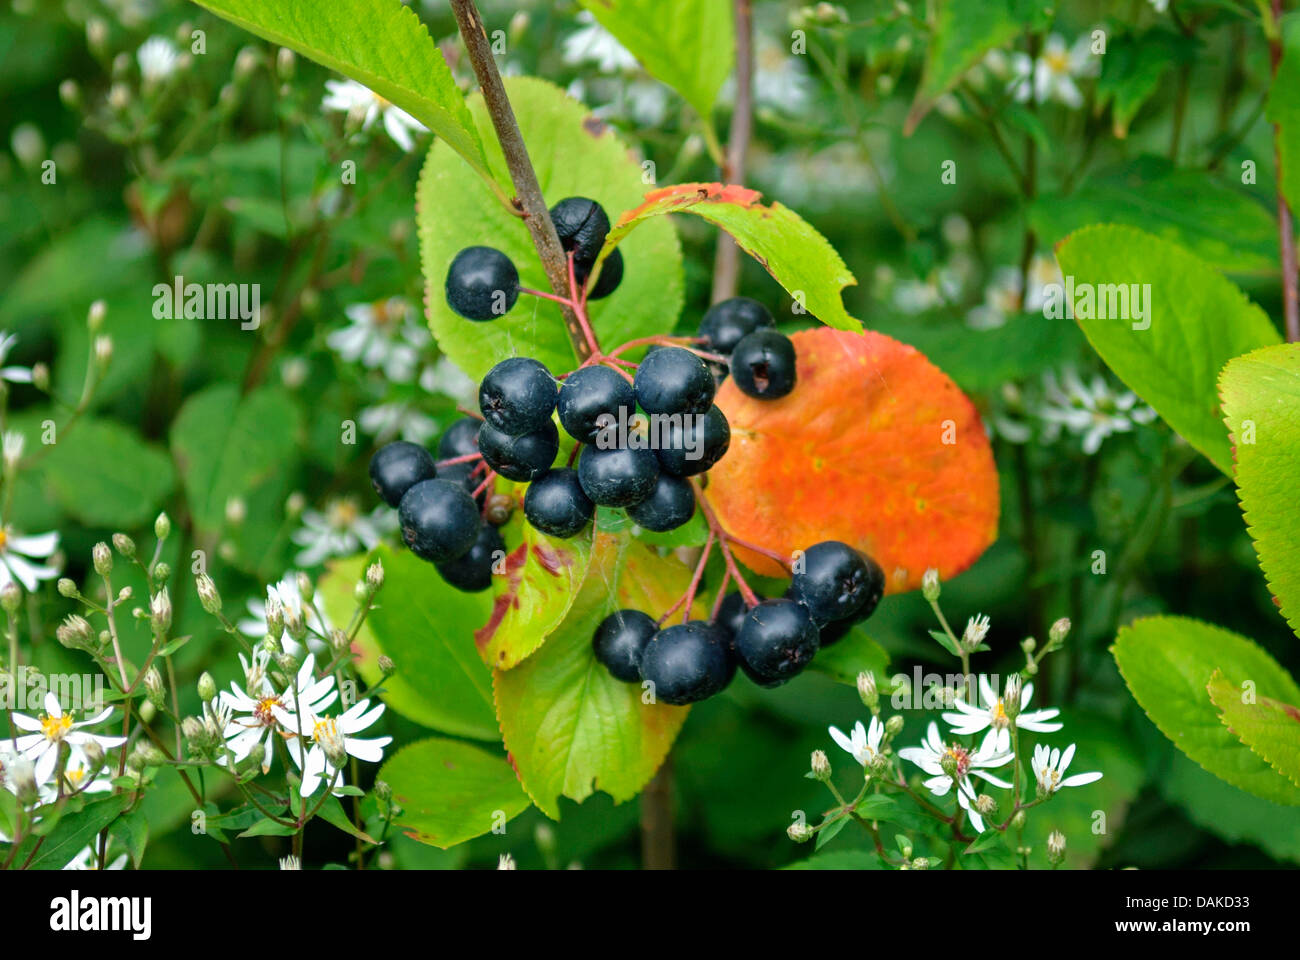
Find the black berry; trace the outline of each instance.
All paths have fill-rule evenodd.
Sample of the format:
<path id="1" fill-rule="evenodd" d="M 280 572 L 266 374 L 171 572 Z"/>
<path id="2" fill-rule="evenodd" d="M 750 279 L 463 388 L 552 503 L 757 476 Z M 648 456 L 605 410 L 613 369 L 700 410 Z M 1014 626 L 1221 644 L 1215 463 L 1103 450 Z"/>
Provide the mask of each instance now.
<path id="1" fill-rule="evenodd" d="M 443 434 L 438 445 L 438 460 L 445 460 L 457 458 L 478 452 L 477 435 L 481 421 L 471 417 L 464 417 L 452 424 Z"/>
<path id="2" fill-rule="evenodd" d="M 734 591 L 725 596 L 714 621 L 717 626 L 725 632 L 730 639 L 733 647 L 735 637 L 739 632 L 749 609 L 741 593 Z M 760 603 L 763 598 L 759 597 Z"/>
<path id="3" fill-rule="evenodd" d="M 486 422 L 506 434 L 518 436 L 540 430 L 550 419 L 556 403 L 557 391 L 556 382 L 547 368 L 537 360 L 525 357 L 514 357 L 498 362 L 484 378 L 479 388 L 479 405 Z"/>
<path id="4" fill-rule="evenodd" d="M 598 421 L 602 415 L 608 415 L 617 423 L 620 408 L 625 409 L 629 418 L 635 412 L 635 395 L 631 384 L 619 373 L 605 366 L 587 366 L 574 371 L 564 381 L 559 391 L 557 409 L 560 421 L 568 434 L 581 443 L 593 444 L 602 425 Z"/>
<path id="5" fill-rule="evenodd" d="M 558 202 L 549 212 L 564 250 L 574 254 L 575 273 L 579 282 L 584 282 L 602 247 L 610 228 L 610 222 L 604 209 L 596 201 L 583 197 L 569 197 Z"/>
<path id="6" fill-rule="evenodd" d="M 464 592 L 480 592 L 491 587 L 494 564 L 505 552 L 505 544 L 497 528 L 490 525 L 484 525 L 468 552 L 457 558 L 436 564 L 436 569 L 447 583 Z"/>
<path id="7" fill-rule="evenodd" d="M 627 508 L 628 516 L 642 528 L 655 532 L 667 532 L 684 524 L 693 517 L 696 506 L 694 490 L 688 480 L 660 472 L 652 493 L 644 500 Z"/>
<path id="8" fill-rule="evenodd" d="M 390 506 L 396 507 L 407 490 L 416 483 L 434 478 L 437 473 L 433 458 L 423 446 L 404 441 L 397 441 L 385 445 L 372 456 L 369 466 L 369 475 L 374 489 L 381 499 Z"/>
<path id="9" fill-rule="evenodd" d="M 464 555 L 476 542 L 482 523 L 479 509 L 469 494 L 460 486 L 443 479 L 430 479 L 411 486 L 399 503 L 399 518 L 402 538 L 412 552 L 423 559 L 436 563 L 442 563 Z"/>
<path id="10" fill-rule="evenodd" d="M 730 431 L 727 419 L 718 406 L 712 405 L 706 414 L 686 414 L 680 422 L 670 421 L 666 433 L 655 453 L 663 471 L 676 476 L 693 476 L 707 471 L 721 459 L 729 447 Z"/>
<path id="11" fill-rule="evenodd" d="M 845 543 L 838 541 L 824 541 L 807 548 L 802 557 L 803 570 L 792 577 L 791 595 L 807 607 L 811 615 L 819 624 L 848 619 L 863 620 L 873 612 L 883 595 L 885 584 L 884 573 L 876 563 Z"/>
<path id="12" fill-rule="evenodd" d="M 480 470 L 474 474 L 476 464 L 471 462 L 446 465 L 438 471 L 438 477 L 462 487 L 467 493 L 472 494 L 482 483 L 485 477 L 484 472 Z M 481 507 L 485 501 L 486 497 L 486 490 L 476 498 Z"/>
<path id="13" fill-rule="evenodd" d="M 705 621 L 692 621 L 663 629 L 654 636 L 644 648 L 641 661 L 642 680 L 652 683 L 655 700 L 676 705 L 685 705 L 703 700 L 721 691 L 733 677 L 735 667 L 727 652 L 725 636 L 713 625 Z"/>
<path id="14" fill-rule="evenodd" d="M 582 531 L 592 519 L 595 507 L 582 488 L 575 470 L 567 468 L 549 470 L 530 484 L 524 498 L 524 513 L 529 523 L 539 531 L 554 537 L 569 538 Z"/>
<path id="15" fill-rule="evenodd" d="M 635 374 L 635 393 L 637 402 L 647 414 L 704 413 L 711 407 L 716 387 L 712 374 L 703 360 L 689 351 L 681 348 L 671 347 L 645 355 Z"/>
<path id="16" fill-rule="evenodd" d="M 476 246 L 463 249 L 450 264 L 445 283 L 446 301 L 456 313 L 470 320 L 479 321 L 491 320 L 509 311 L 514 305 L 518 297 L 520 285 L 518 272 L 509 258 L 502 252 L 491 247 Z"/>
<path id="17" fill-rule="evenodd" d="M 738 388 L 747 395 L 761 399 L 777 399 L 790 393 L 794 389 L 796 378 L 796 362 L 794 346 L 789 338 L 775 330 L 761 329 L 742 338 L 732 351 L 730 363 L 731 374 Z"/>
<path id="18" fill-rule="evenodd" d="M 602 450 L 593 446 L 584 446 L 579 461 L 579 477 L 583 490 L 594 503 L 612 507 L 629 507 L 644 500 L 654 492 L 659 472 L 658 461 L 650 450 L 625 447 Z"/>
<path id="19" fill-rule="evenodd" d="M 819 648 L 818 628 L 807 608 L 797 602 L 787 599 L 766 600 L 749 610 L 735 639 L 734 648 L 741 669 L 759 686 L 774 687 L 784 683 L 803 670 L 813 658 Z"/>
<path id="20" fill-rule="evenodd" d="M 486 423 L 481 426 L 478 439 L 480 450 L 489 466 L 504 478 L 520 482 L 532 481 L 548 470 L 558 454 L 558 431 L 553 422 L 548 420 L 539 430 L 518 436 L 511 436 Z"/>
<path id="21" fill-rule="evenodd" d="M 614 612 L 604 619 L 598 627 L 593 638 L 593 647 L 596 658 L 616 679 L 626 682 L 639 682 L 641 678 L 640 668 L 644 649 L 658 630 L 655 620 L 641 610 L 623 609 Z"/>
<path id="22" fill-rule="evenodd" d="M 730 354 L 742 338 L 759 329 L 775 326 L 772 315 L 761 303 L 746 297 L 734 297 L 716 304 L 707 311 L 698 327 L 698 335 L 706 338 L 709 351 L 723 354 Z"/>
<path id="23" fill-rule="evenodd" d="M 614 249 L 604 261 L 598 278 L 594 286 L 589 290 L 587 295 L 589 300 L 597 300 L 605 298 L 614 292 L 620 284 L 623 277 L 624 267 L 622 254 L 620 250 Z M 577 272 L 575 264 L 575 277 Z"/>

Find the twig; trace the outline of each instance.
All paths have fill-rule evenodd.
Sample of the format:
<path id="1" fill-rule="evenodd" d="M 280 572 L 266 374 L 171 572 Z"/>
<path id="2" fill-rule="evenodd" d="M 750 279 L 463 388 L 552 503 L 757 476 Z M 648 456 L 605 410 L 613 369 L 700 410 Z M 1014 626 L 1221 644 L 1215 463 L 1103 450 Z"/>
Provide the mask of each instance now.
<path id="1" fill-rule="evenodd" d="M 516 193 L 514 202 L 522 215 L 554 293 L 567 299 L 569 291 L 566 257 L 551 218 L 488 41 L 481 15 L 472 0 L 449 0 L 507 164 Z M 575 354 L 584 361 L 591 351 L 585 340 L 577 317 L 571 306 L 561 305 L 567 329 Z"/>
<path id="2" fill-rule="evenodd" d="M 1300 341 L 1300 293 L 1297 288 L 1299 267 L 1297 260 L 1297 253 L 1292 212 L 1282 189 L 1281 136 L 1281 127 L 1275 124 L 1274 139 L 1277 188 L 1278 225 L 1281 254 L 1283 301 L 1286 338 L 1290 342 Z M 1272 34 L 1269 39 L 1271 68 L 1273 79 L 1273 89 L 1276 90 L 1277 73 L 1283 55 L 1281 34 L 1282 0 L 1271 0 L 1272 21 Z"/>
<path id="3" fill-rule="evenodd" d="M 725 183 L 744 183 L 748 148 L 752 132 L 752 75 L 753 69 L 751 0 L 733 0 L 736 65 L 736 91 L 734 108 L 732 113 L 722 177 Z M 719 232 L 715 260 L 711 301 L 715 303 L 736 296 L 740 271 L 740 249 L 732 238 L 724 232 Z M 711 129 L 711 118 L 705 117 L 705 126 Z"/>

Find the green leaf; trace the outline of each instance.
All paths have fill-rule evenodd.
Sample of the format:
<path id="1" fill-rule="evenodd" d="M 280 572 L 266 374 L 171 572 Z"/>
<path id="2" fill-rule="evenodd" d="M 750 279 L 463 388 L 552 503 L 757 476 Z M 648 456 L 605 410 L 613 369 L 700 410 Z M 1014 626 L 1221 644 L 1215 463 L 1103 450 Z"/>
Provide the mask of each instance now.
<path id="1" fill-rule="evenodd" d="M 1253 681 L 1257 695 L 1292 703 L 1300 701 L 1300 690 L 1290 676 L 1262 649 L 1241 635 L 1188 618 L 1176 617 L 1142 618 L 1121 629 L 1111 649 L 1117 664 L 1135 699 L 1165 736 L 1202 767 L 1243 790 L 1273 802 L 1294 806 L 1300 805 L 1300 789 L 1272 769 L 1267 762 L 1246 747 L 1224 727 L 1206 689 L 1213 674 L 1219 669 L 1228 682 L 1239 687 L 1243 681 Z"/>
<path id="2" fill-rule="evenodd" d="M 40 870 L 59 870 L 68 864 L 103 830 L 108 827 L 131 802 L 132 794 L 123 793 L 86 803 L 84 809 L 76 813 L 66 813 L 57 821 L 57 825 L 45 835 L 28 868 Z M 23 865 L 36 847 L 39 837 L 29 836 L 19 847 L 13 863 Z"/>
<path id="3" fill-rule="evenodd" d="M 130 429 L 114 420 L 92 419 L 73 425 L 52 447 L 42 466 L 49 483 L 61 505 L 71 514 L 90 526 L 129 528 L 140 525 L 151 519 L 176 483 L 175 470 L 164 452 L 144 442 Z"/>
<path id="4" fill-rule="evenodd" d="M 1179 806 L 1194 824 L 1232 843 L 1251 843 L 1276 858 L 1300 863 L 1300 831 L 1295 830 L 1295 810 L 1244 793 L 1206 771 L 1181 753 L 1175 753 L 1170 770 L 1159 778 L 1160 787 L 1166 799 Z"/>
<path id="5" fill-rule="evenodd" d="M 509 670 L 533 653 L 564 620 L 574 602 L 591 560 L 591 540 L 587 533 L 565 540 L 549 537 L 524 522 L 521 503 L 503 533 L 507 543 L 519 543 L 505 558 L 502 570 L 493 579 L 493 602 L 490 616 L 473 633 L 474 643 L 484 662 L 494 669 Z"/>
<path id="6" fill-rule="evenodd" d="M 1131 122 L 1145 102 L 1154 94 L 1166 73 L 1192 53 L 1192 44 L 1180 34 L 1163 26 L 1158 26 L 1140 33 L 1125 33 L 1114 35 L 1109 39 L 1105 56 L 1100 58 L 1102 66 L 1096 89 L 1098 111 L 1104 110 L 1110 104 L 1114 137 L 1122 139 L 1127 137 Z"/>
<path id="7" fill-rule="evenodd" d="M 1264 573 L 1281 612 L 1294 631 L 1300 632 L 1300 501 L 1295 496 L 1296 477 L 1300 477 L 1300 419 L 1295 415 L 1300 398 L 1300 345 L 1286 344 L 1259 350 L 1228 362 L 1219 380 L 1225 418 L 1232 439 L 1238 495 Z"/>
<path id="8" fill-rule="evenodd" d="M 506 211 L 485 185 L 472 176 L 450 151 L 435 142 L 423 169 L 417 191 L 417 220 L 430 326 L 443 352 L 471 377 L 479 380 L 496 362 L 524 351 L 558 374 L 576 366 L 575 357 L 558 304 L 523 294 L 512 310 L 491 322 L 475 323 L 456 315 L 445 302 L 444 285 L 449 263 L 465 246 L 484 245 L 503 250 L 517 266 L 523 286 L 549 292 L 550 286 L 523 221 Z M 611 216 L 642 201 L 642 170 L 615 134 L 557 87 L 536 78 L 508 78 L 504 81 L 544 195 L 551 206 L 567 196 L 585 196 L 598 200 Z M 623 250 L 625 273 L 619 288 L 609 297 L 587 304 L 593 328 L 605 347 L 672 329 L 682 307 L 681 250 L 671 224 L 665 222 L 635 239 Z M 469 109 L 485 140 L 491 169 L 501 178 L 508 173 L 481 96 L 470 97 Z"/>
<path id="9" fill-rule="evenodd" d="M 1057 248 L 1057 257 L 1068 284 L 1072 279 L 1077 300 L 1081 290 L 1092 290 L 1096 304 L 1076 320 L 1104 361 L 1130 388 L 1150 404 L 1170 426 L 1225 473 L 1231 473 L 1231 456 L 1218 409 L 1217 375 L 1225 362 L 1249 350 L 1279 342 L 1279 335 L 1267 316 L 1230 282 L 1180 246 L 1127 226 L 1100 225 L 1079 230 Z M 1111 294 L 1138 283 L 1139 296 L 1146 307 L 1146 319 L 1139 321 L 1130 301 L 1127 317 L 1098 318 L 1097 313 L 1117 313 Z"/>
<path id="10" fill-rule="evenodd" d="M 815 670 L 827 674 L 841 683 L 856 685 L 858 673 L 866 672 L 873 674 L 882 690 L 886 687 L 886 670 L 890 656 L 879 643 L 869 637 L 860 628 L 854 628 L 836 643 L 819 651 L 811 666 Z"/>
<path id="11" fill-rule="evenodd" d="M 248 569 L 258 569 L 276 532 L 268 517 L 264 523 L 256 506 L 269 498 L 272 502 L 264 505 L 281 511 L 285 484 L 300 430 L 300 417 L 297 406 L 283 389 L 268 385 L 241 398 L 237 385 L 221 382 L 190 396 L 171 427 L 171 446 L 182 476 L 189 506 L 201 538 L 222 534 L 228 501 L 236 497 L 246 500 L 250 518 L 240 529 L 248 537 L 239 544 Z"/>
<path id="12" fill-rule="evenodd" d="M 1003 836 L 997 831 L 991 828 L 982 833 L 964 849 L 963 855 L 971 855 L 987 851 L 999 844 Z"/>
<path id="13" fill-rule="evenodd" d="M 828 843 L 841 832 L 851 819 L 847 813 L 840 813 L 839 817 L 817 830 L 815 841 L 815 850 L 820 851 L 824 845 Z"/>
<path id="14" fill-rule="evenodd" d="M 503 829 L 506 822 L 526 809 L 529 803 L 506 757 L 462 742 L 439 738 L 429 738 L 409 745 L 390 757 L 377 776 L 392 787 L 394 800 L 403 811 L 394 823 L 407 837 L 444 849 L 489 832 Z"/>
<path id="15" fill-rule="evenodd" d="M 335 562 L 320 584 L 328 615 L 336 622 L 347 622 L 355 605 L 351 592 L 370 562 L 381 562 L 385 572 L 384 586 L 357 642 L 361 652 L 359 667 L 369 683 L 378 683 L 381 676 L 375 661 L 382 654 L 393 659 L 397 672 L 385 681 L 384 700 L 393 710 L 420 724 L 453 735 L 499 742 L 500 734 L 493 706 L 490 671 L 484 666 L 473 641 L 473 630 L 488 619 L 492 605 L 487 593 L 463 593 L 446 584 L 432 566 L 409 553 L 382 546 L 369 557 Z"/>
<path id="16" fill-rule="evenodd" d="M 1211 701 L 1222 711 L 1221 719 L 1225 726 L 1254 752 L 1265 759 L 1279 773 L 1300 788 L 1300 707 L 1250 692 L 1249 696 L 1242 688 L 1227 681 L 1221 672 L 1216 671 L 1208 686 Z"/>
<path id="17" fill-rule="evenodd" d="M 1300 102 L 1294 94 L 1300 87 L 1300 15 L 1293 12 L 1283 17 L 1280 23 L 1283 43 L 1283 55 L 1273 79 L 1266 109 L 1266 119 L 1277 127 L 1277 148 L 1281 190 L 1292 210 L 1300 210 Z"/>
<path id="18" fill-rule="evenodd" d="M 490 177 L 480 136 L 470 119 L 463 97 L 442 54 L 415 13 L 397 0 L 330 0 L 329 4 L 314 0 L 194 0 L 198 4 L 251 33 L 295 51 L 357 81 L 422 122 L 484 178 Z"/>
<path id="19" fill-rule="evenodd" d="M 599 787 L 619 802 L 635 797 L 663 761 L 689 709 L 645 701 L 641 685 L 618 682 L 596 661 L 590 641 L 599 622 L 614 609 L 666 610 L 685 591 L 691 575 L 687 567 L 674 559 L 662 558 L 635 540 L 598 533 L 588 575 L 565 623 L 530 657 L 511 670 L 494 672 L 496 702 L 504 739 L 526 791 L 538 807 L 553 819 L 558 819 L 560 795 L 582 802 Z M 694 610 L 704 616 L 704 602 L 698 599 Z"/>
<path id="20" fill-rule="evenodd" d="M 718 92 L 735 65 L 734 31 L 730 5 L 723 2 L 699 2 L 695 0 L 580 0 L 583 6 L 641 62 L 649 73 L 678 92 L 708 124 Z"/>
<path id="21" fill-rule="evenodd" d="M 885 794 L 868 794 L 855 806 L 855 812 L 866 820 L 888 819 L 897 807 L 897 801 Z"/>
<path id="22" fill-rule="evenodd" d="M 1041 196 L 1029 209 L 1030 222 L 1039 237 L 1052 244 L 1087 225 L 1100 223 L 1117 224 L 1138 228 L 1186 248 L 1191 253 L 1224 272 L 1272 276 L 1277 272 L 1278 244 L 1274 213 L 1238 184 L 1197 171 L 1177 170 L 1163 158 L 1145 155 L 1132 162 L 1102 171 L 1070 194 L 1050 193 Z"/>
<path id="23" fill-rule="evenodd" d="M 321 818 L 345 833 L 372 845 L 379 845 L 379 841 L 362 829 L 357 827 L 337 797 L 332 796 L 320 807 L 318 814 Z"/>
<path id="24" fill-rule="evenodd" d="M 1025 31 L 1043 25 L 1045 4 L 1036 0 L 946 0 L 938 9 L 927 50 L 921 82 L 904 125 L 904 135 L 910 135 L 939 98 L 954 86 L 968 70 L 979 62 L 989 50 L 1006 45 Z"/>
<path id="25" fill-rule="evenodd" d="M 782 869 L 795 871 L 810 870 L 830 870 L 839 871 L 872 869 L 876 870 L 883 869 L 884 865 L 874 850 L 862 849 L 858 850 L 836 850 L 816 855 L 789 865 Z"/>
<path id="26" fill-rule="evenodd" d="M 838 253 L 816 229 L 783 204 L 762 205 L 760 193 L 741 186 L 716 183 L 683 183 L 652 191 L 639 206 L 622 214 L 609 234 L 601 254 L 602 259 L 642 224 L 651 225 L 657 218 L 670 213 L 692 213 L 728 232 L 741 249 L 757 260 L 794 299 L 797 307 L 825 324 L 842 330 L 861 331 L 861 323 L 846 312 L 840 291 L 857 282 Z"/>
<path id="27" fill-rule="evenodd" d="M 149 837 L 149 821 L 145 812 L 140 808 L 129 813 L 125 813 L 113 822 L 109 829 L 109 836 L 124 847 L 135 869 L 139 869 Z"/>
<path id="28" fill-rule="evenodd" d="M 293 835 L 299 831 L 295 826 L 282 824 L 268 818 L 264 818 L 257 821 L 237 836 L 243 838 L 266 836 L 275 837 L 285 837 Z"/>

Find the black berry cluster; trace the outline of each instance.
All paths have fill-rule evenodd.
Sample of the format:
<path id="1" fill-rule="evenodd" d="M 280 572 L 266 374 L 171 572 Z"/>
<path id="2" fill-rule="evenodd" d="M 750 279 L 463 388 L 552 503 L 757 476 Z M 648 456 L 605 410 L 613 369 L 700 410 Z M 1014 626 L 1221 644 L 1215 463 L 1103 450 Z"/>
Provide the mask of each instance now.
<path id="1" fill-rule="evenodd" d="M 874 561 L 841 541 L 823 541 L 806 550 L 784 598 L 747 600 L 739 591 L 725 595 L 712 618 L 665 626 L 645 612 L 628 608 L 613 612 L 601 622 L 593 637 L 594 654 L 616 679 L 628 682 L 651 682 L 656 699 L 677 706 L 701 701 L 725 689 L 739 667 L 758 686 L 775 688 L 802 672 L 821 647 L 829 646 L 874 612 L 884 592 L 884 573 Z"/>
<path id="2" fill-rule="evenodd" d="M 487 322 L 509 311 L 522 293 L 560 299 L 578 319 L 591 356 L 577 369 L 557 376 L 536 358 L 514 357 L 501 361 L 483 377 L 478 394 L 480 416 L 453 423 L 440 440 L 437 459 L 416 443 L 394 442 L 375 453 L 369 471 L 378 496 L 399 511 L 401 537 L 416 555 L 433 563 L 447 582 L 467 592 L 487 589 L 506 546 L 498 529 L 511 515 L 514 499 L 493 493 L 497 476 L 528 485 L 521 500 L 525 519 L 535 529 L 551 537 L 572 538 L 589 528 L 597 506 L 623 510 L 643 530 L 666 533 L 692 520 L 697 509 L 698 478 L 721 459 L 730 445 L 730 427 L 714 400 L 719 378 L 729 372 L 742 392 L 765 400 L 786 396 L 796 384 L 793 342 L 775 330 L 772 315 L 754 300 L 737 296 L 707 311 L 695 337 L 649 337 L 603 352 L 586 316 L 586 301 L 610 295 L 622 281 L 623 259 L 617 248 L 607 257 L 593 283 L 589 283 L 611 227 L 607 212 L 593 199 L 570 196 L 549 211 L 570 266 L 570 297 L 556 297 L 521 287 L 516 265 L 500 250 L 480 246 L 463 249 L 451 263 L 444 286 L 448 305 L 466 319 Z M 751 612 L 728 597 L 726 617 L 714 623 L 687 623 L 662 630 L 646 615 L 623 610 L 598 633 L 597 652 L 620 679 L 653 678 L 667 702 L 692 702 L 719 690 L 739 666 L 762 683 L 781 682 L 802 667 L 817 649 L 821 628 L 843 616 L 813 617 L 820 599 L 766 601 Z M 796 649 L 773 652 L 772 632 L 783 637 L 797 620 L 802 638 Z M 558 465 L 561 428 L 576 442 L 564 465 Z M 641 345 L 649 348 L 639 365 L 619 355 Z M 761 609 L 767 611 L 748 632 L 740 619 Z M 649 675 L 642 664 L 645 650 L 651 650 Z M 715 523 L 707 511 L 712 542 Z"/>

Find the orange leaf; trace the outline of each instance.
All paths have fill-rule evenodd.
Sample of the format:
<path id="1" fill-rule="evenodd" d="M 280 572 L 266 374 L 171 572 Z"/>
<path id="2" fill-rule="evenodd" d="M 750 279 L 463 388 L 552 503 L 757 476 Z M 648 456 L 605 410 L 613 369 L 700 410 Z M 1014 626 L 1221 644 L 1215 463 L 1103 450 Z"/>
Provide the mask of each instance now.
<path id="1" fill-rule="evenodd" d="M 730 421 L 732 437 L 729 453 L 710 471 L 707 497 L 724 528 L 733 535 L 787 556 L 818 541 L 838 538 L 873 556 L 886 573 L 888 593 L 917 588 L 926 569 L 934 566 L 946 579 L 969 567 L 996 537 L 999 511 L 998 476 L 987 437 L 974 405 L 949 378 L 916 349 L 873 331 L 859 334 L 822 327 L 796 333 L 797 383 L 791 395 L 774 402 L 744 396 L 730 379 L 719 390 L 717 402 Z M 737 555 L 760 575 L 783 576 L 783 570 L 772 560 L 741 547 Z"/>

